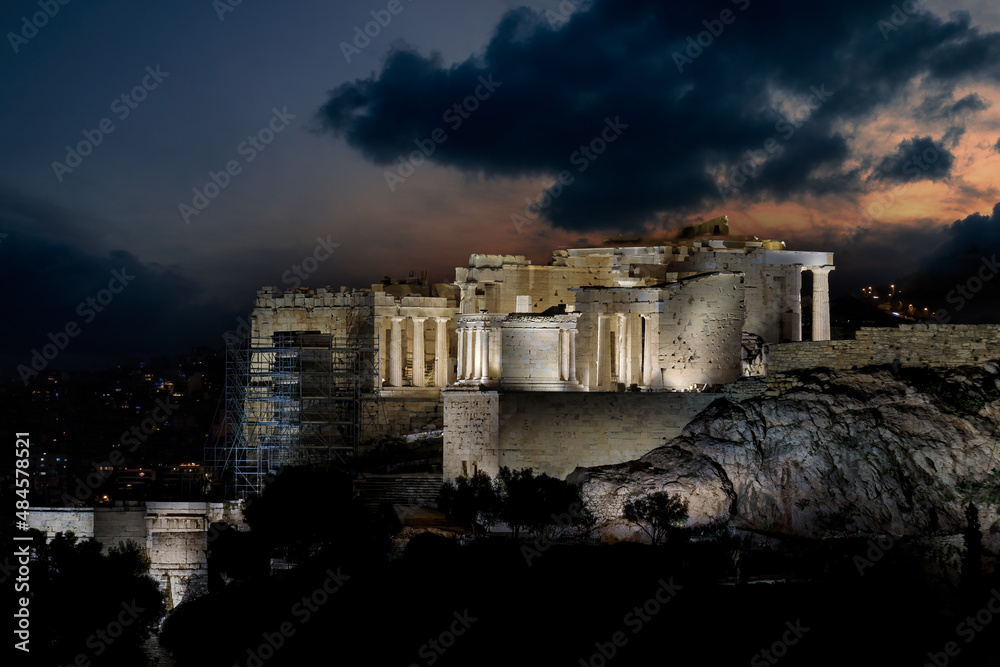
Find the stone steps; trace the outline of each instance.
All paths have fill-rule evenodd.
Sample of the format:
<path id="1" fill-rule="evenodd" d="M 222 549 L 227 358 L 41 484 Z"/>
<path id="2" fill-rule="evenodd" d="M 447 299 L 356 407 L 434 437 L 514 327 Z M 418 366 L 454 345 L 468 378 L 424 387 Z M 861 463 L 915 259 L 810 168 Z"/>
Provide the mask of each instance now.
<path id="1" fill-rule="evenodd" d="M 435 505 L 442 484 L 443 478 L 441 474 L 420 473 L 416 474 L 382 475 L 363 475 L 356 480 L 354 487 L 356 494 L 364 506 L 372 510 L 377 510 L 382 504 L 401 505 Z"/>

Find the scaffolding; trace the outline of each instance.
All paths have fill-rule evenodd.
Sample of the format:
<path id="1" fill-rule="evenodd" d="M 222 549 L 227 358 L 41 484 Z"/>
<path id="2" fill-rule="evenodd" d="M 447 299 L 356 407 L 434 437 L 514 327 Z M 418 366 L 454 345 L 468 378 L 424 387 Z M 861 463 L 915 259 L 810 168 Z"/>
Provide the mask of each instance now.
<path id="1" fill-rule="evenodd" d="M 360 318 L 359 332 L 347 338 L 316 331 L 285 331 L 266 338 L 227 333 L 225 403 L 222 426 L 206 455 L 214 482 L 221 483 L 227 498 L 244 498 L 261 493 L 264 485 L 284 466 L 314 466 L 342 462 L 356 454 L 364 439 L 378 439 L 379 394 L 377 390 L 378 356 L 370 318 Z"/>

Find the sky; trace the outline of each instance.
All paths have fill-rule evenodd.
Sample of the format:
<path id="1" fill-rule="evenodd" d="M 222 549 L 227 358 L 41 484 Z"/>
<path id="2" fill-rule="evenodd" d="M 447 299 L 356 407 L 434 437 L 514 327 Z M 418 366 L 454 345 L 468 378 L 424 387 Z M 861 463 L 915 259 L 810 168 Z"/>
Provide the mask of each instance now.
<path id="1" fill-rule="evenodd" d="M 248 315 L 260 286 L 361 286 L 426 270 L 434 282 L 448 282 L 472 252 L 515 253 L 544 264 L 555 248 L 593 245 L 618 232 L 665 239 L 686 225 L 728 214 L 732 232 L 786 241 L 788 248 L 834 252 L 833 296 L 855 293 L 863 285 L 896 282 L 955 322 L 995 319 L 1000 285 L 992 258 L 1000 247 L 1000 8 L 992 0 L 816 3 L 729 0 L 712 2 L 436 0 L 343 1 L 191 0 L 152 3 L 11 0 L 0 9 L 0 82 L 0 266 L 11 297 L 0 360 L 6 376 L 19 378 L 18 367 L 89 368 L 129 357 L 177 353 L 196 345 L 216 345 Z"/>

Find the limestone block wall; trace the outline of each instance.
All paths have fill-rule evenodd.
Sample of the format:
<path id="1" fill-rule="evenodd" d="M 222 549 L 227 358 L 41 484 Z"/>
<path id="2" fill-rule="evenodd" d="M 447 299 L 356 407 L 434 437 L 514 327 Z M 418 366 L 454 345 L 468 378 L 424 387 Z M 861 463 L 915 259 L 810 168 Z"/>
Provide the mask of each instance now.
<path id="1" fill-rule="evenodd" d="M 422 388 L 407 388 L 398 390 L 384 389 L 381 393 L 381 408 L 384 419 L 380 426 L 382 436 L 401 436 L 434 426 L 433 430 L 442 427 L 444 417 L 443 414 L 442 391 L 436 387 Z M 367 439 L 375 435 L 366 433 L 362 437 Z"/>
<path id="2" fill-rule="evenodd" d="M 502 370 L 504 379 L 515 380 L 527 380 L 531 379 L 556 382 L 560 379 L 560 332 L 557 326 L 552 328 L 522 329 L 507 328 L 502 330 L 503 340 L 503 349 Z"/>
<path id="3" fill-rule="evenodd" d="M 102 544 L 105 552 L 112 547 L 116 547 L 121 542 L 131 539 L 142 547 L 146 547 L 146 507 L 144 503 L 133 501 L 128 501 L 124 504 L 111 507 L 99 507 L 94 509 L 94 538 Z"/>
<path id="4" fill-rule="evenodd" d="M 540 266 L 527 264 L 522 256 L 474 255 L 470 259 L 471 267 L 456 267 L 456 282 L 463 283 L 477 281 L 482 294 L 477 295 L 475 306 L 468 306 L 463 310 L 470 313 L 485 309 L 492 313 L 516 313 L 516 296 L 529 294 L 533 313 L 539 313 L 555 305 L 575 303 L 575 295 L 569 289 L 582 286 L 613 285 L 610 257 L 596 258 L 590 261 L 582 260 L 575 266 Z M 489 262 L 481 258 L 496 258 Z"/>
<path id="5" fill-rule="evenodd" d="M 242 499 L 217 502 L 212 502 L 206 503 L 206 519 L 209 524 L 221 522 L 228 524 L 237 530 L 242 531 L 249 531 L 250 528 L 245 519 L 244 511 L 246 502 Z"/>
<path id="6" fill-rule="evenodd" d="M 251 317 L 252 333 L 254 337 L 270 337 L 277 331 L 318 331 L 332 334 L 338 337 L 346 337 L 356 331 L 359 305 L 371 303 L 372 296 L 364 291 L 338 292 L 328 288 L 317 288 L 313 294 L 286 292 L 276 287 L 265 287 L 258 291 L 256 304 Z"/>
<path id="7" fill-rule="evenodd" d="M 94 508 L 29 508 L 28 524 L 32 528 L 45 532 L 49 541 L 58 533 L 66 533 L 71 531 L 81 540 L 93 538 L 95 530 L 94 523 Z"/>
<path id="8" fill-rule="evenodd" d="M 1000 358 L 1000 325 L 911 324 L 895 328 L 862 328 L 856 333 L 856 340 L 806 342 L 768 345 L 768 378 L 788 371 L 820 367 L 843 370 L 873 365 L 891 364 L 896 360 L 902 367 L 951 367 L 977 364 L 989 359 Z"/>
<path id="9" fill-rule="evenodd" d="M 662 387 L 684 389 L 694 385 L 719 385 L 734 381 L 741 375 L 741 350 L 744 315 L 743 275 L 736 273 L 719 273 L 695 277 L 669 287 L 671 294 L 662 311 L 653 315 L 657 333 L 657 363 L 662 372 Z"/>
<path id="10" fill-rule="evenodd" d="M 159 584 L 166 597 L 167 611 L 184 601 L 207 592 L 207 529 L 211 522 L 226 522 L 240 530 L 248 530 L 243 513 L 244 501 L 235 500 L 219 502 L 131 502 L 111 507 L 85 508 L 30 508 L 29 525 L 45 532 L 49 540 L 58 532 L 72 531 L 81 539 L 94 538 L 101 542 L 105 551 L 128 539 L 132 539 L 145 549 L 151 561 L 150 574 Z"/>
<path id="11" fill-rule="evenodd" d="M 206 502 L 155 502 L 151 501 L 147 503 L 146 526 L 146 549 L 151 561 L 150 574 L 160 585 L 166 597 L 166 606 L 168 611 L 187 599 L 191 599 L 207 592 L 207 531 L 208 527 Z"/>
<path id="12" fill-rule="evenodd" d="M 700 412 L 723 394 L 656 392 L 631 393 L 493 392 L 467 392 L 449 391 L 445 393 L 444 479 L 451 480 L 464 472 L 471 475 L 474 465 L 492 476 L 503 466 L 531 469 L 564 479 L 577 467 L 619 463 L 635 459 L 677 435 Z"/>
<path id="13" fill-rule="evenodd" d="M 443 460 L 443 475 L 445 480 L 452 480 L 461 475 L 472 475 L 477 470 L 482 470 L 494 476 L 499 468 L 497 443 L 499 408 L 499 393 L 495 391 L 480 391 L 476 389 L 450 389 L 442 392 L 444 409 Z M 546 394 L 534 391 L 531 395 L 540 397 Z"/>

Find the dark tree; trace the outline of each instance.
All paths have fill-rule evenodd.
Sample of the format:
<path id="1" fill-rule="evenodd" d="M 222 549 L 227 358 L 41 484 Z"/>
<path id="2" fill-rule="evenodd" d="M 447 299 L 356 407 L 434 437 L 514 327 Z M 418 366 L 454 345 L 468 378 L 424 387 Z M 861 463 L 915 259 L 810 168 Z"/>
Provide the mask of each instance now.
<path id="1" fill-rule="evenodd" d="M 439 508 L 455 521 L 470 529 L 477 537 L 488 531 L 497 521 L 499 514 L 498 500 L 492 481 L 487 473 L 478 470 L 471 478 L 463 476 L 457 477 L 455 484 L 443 483 L 438 499 Z"/>
<path id="2" fill-rule="evenodd" d="M 982 536 L 977 507 L 970 501 L 965 510 L 967 524 L 964 531 L 965 548 L 962 557 L 961 586 L 967 600 L 971 600 L 981 593 L 980 588 L 982 576 Z"/>
<path id="3" fill-rule="evenodd" d="M 627 520 L 638 525 L 650 538 L 654 547 L 669 537 L 676 536 L 688 517 L 688 502 L 677 496 L 673 496 L 664 491 L 657 491 L 637 499 L 626 501 L 623 510 L 623 517 Z"/>
<path id="4" fill-rule="evenodd" d="M 439 499 L 439 507 L 455 520 L 473 529 L 477 536 L 485 532 L 499 522 L 508 524 L 514 540 L 519 539 L 522 529 L 538 534 L 551 526 L 584 526 L 593 524 L 593 515 L 584 509 L 578 486 L 543 474 L 535 475 L 532 468 L 513 470 L 504 466 L 493 481 L 485 472 L 480 471 L 472 478 L 458 477 L 455 484 L 443 484 Z"/>
<path id="5" fill-rule="evenodd" d="M 499 503 L 499 519 L 510 527 L 514 540 L 519 539 L 522 528 L 537 533 L 550 526 L 560 523 L 559 517 L 570 514 L 575 524 L 586 524 L 590 519 L 589 513 L 579 510 L 583 506 L 578 486 L 549 476 L 544 473 L 536 476 L 531 468 L 512 470 L 506 466 L 500 469 L 494 483 Z"/>
<path id="6" fill-rule="evenodd" d="M 32 577 L 33 611 L 40 633 L 33 637 L 33 645 L 38 647 L 37 654 L 50 664 L 71 664 L 82 655 L 93 665 L 121 665 L 140 664 L 143 660 L 142 643 L 156 628 L 165 611 L 164 597 L 155 581 L 148 574 L 149 560 L 143 548 L 131 540 L 119 543 L 102 556 L 101 544 L 93 540 L 79 541 L 73 533 L 60 534 L 37 549 L 36 571 Z"/>
<path id="7" fill-rule="evenodd" d="M 331 468 L 305 467 L 289 467 L 283 469 L 258 497 L 249 502 L 244 517 L 264 549 L 283 553 L 294 562 L 301 563 L 320 550 L 340 551 L 345 558 L 365 560 L 371 558 L 384 559 L 389 552 L 388 531 L 354 497 L 351 473 Z"/>

